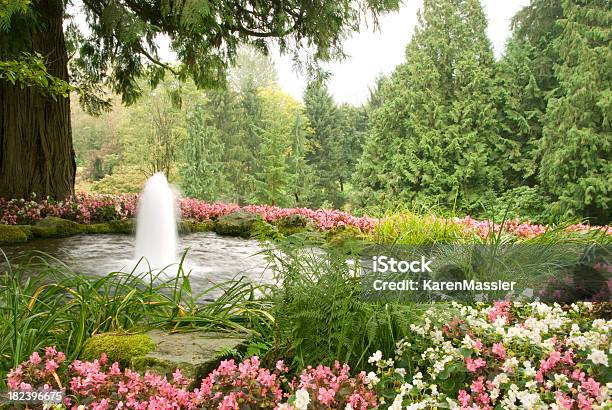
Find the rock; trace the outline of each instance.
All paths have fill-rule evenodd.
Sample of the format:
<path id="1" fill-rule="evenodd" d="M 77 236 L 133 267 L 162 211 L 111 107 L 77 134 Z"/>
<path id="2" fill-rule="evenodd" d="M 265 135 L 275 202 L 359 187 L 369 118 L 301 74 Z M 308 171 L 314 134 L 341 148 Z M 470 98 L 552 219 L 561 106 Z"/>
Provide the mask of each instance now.
<path id="1" fill-rule="evenodd" d="M 113 231 L 108 223 L 95 223 L 97 224 L 83 225 L 83 229 L 85 233 L 92 234 L 103 234 L 110 233 Z"/>
<path id="2" fill-rule="evenodd" d="M 169 333 L 159 330 L 154 330 L 146 333 L 156 345 L 155 349 L 142 356 L 131 358 L 131 368 L 138 371 L 150 370 L 160 375 L 165 375 L 170 378 L 172 374 L 178 367 L 184 375 L 194 380 L 195 387 L 200 384 L 201 379 L 217 367 L 220 361 L 228 356 L 227 352 L 237 352 L 246 345 L 246 335 L 238 336 L 232 334 L 220 333 L 191 332 L 183 333 Z"/>
<path id="3" fill-rule="evenodd" d="M 0 244 L 5 243 L 15 243 L 26 242 L 31 235 L 31 228 L 28 226 L 12 225 L 8 225 L 0 224 Z"/>
<path id="4" fill-rule="evenodd" d="M 100 358 L 101 354 L 106 353 L 110 363 L 116 361 L 125 366 L 129 365 L 133 357 L 143 356 L 157 347 L 151 337 L 145 334 L 128 334 L 104 333 L 93 336 L 85 342 L 81 356 L 81 359 L 91 361 Z"/>
<path id="5" fill-rule="evenodd" d="M 79 233 L 83 233 L 84 231 L 83 225 L 76 222 L 57 217 L 49 216 L 37 222 L 32 228 L 32 232 L 35 237 L 42 237 L 42 238 L 67 236 Z"/>
<path id="6" fill-rule="evenodd" d="M 135 232 L 136 226 L 136 221 L 134 218 L 130 218 L 130 219 L 114 221 L 110 221 L 108 224 L 112 233 L 116 233 L 131 234 Z"/>
<path id="7" fill-rule="evenodd" d="M 206 232 L 214 230 L 214 223 L 209 220 L 201 222 L 192 221 L 188 220 L 181 220 L 178 224 L 178 234 L 184 234 L 198 232 Z"/>
<path id="8" fill-rule="evenodd" d="M 262 220 L 261 216 L 259 214 L 242 211 L 238 211 L 221 217 L 216 222 L 214 228 L 215 232 L 221 235 L 234 236 L 238 236 L 246 238 L 250 237 L 253 226 L 255 223 Z"/>
<path id="9" fill-rule="evenodd" d="M 296 233 L 303 232 L 309 230 L 313 230 L 313 223 L 311 219 L 303 215 L 297 214 L 293 214 L 279 219 L 274 222 L 280 232 L 284 235 L 291 235 Z"/>

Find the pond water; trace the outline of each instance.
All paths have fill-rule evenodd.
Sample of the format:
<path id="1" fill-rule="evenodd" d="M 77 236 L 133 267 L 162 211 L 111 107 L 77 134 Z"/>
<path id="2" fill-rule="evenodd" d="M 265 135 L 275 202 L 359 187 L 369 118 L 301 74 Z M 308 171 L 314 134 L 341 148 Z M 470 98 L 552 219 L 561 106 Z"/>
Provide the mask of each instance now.
<path id="1" fill-rule="evenodd" d="M 242 276 L 259 283 L 268 283 L 272 281 L 272 274 L 261 252 L 262 248 L 257 241 L 231 237 L 220 236 L 211 232 L 185 234 L 178 239 L 177 256 L 187 250 L 186 271 L 191 271 L 191 283 L 194 294 L 213 285 Z M 33 240 L 23 244 L 0 246 L 12 263 L 36 251 L 44 252 L 60 260 L 78 273 L 102 275 L 117 271 L 130 272 L 136 265 L 137 261 L 133 259 L 135 244 L 135 238 L 129 235 L 109 234 L 99 235 L 79 235 L 63 238 Z M 174 276 L 178 270 L 175 265 L 164 270 L 170 276 Z M 147 263 L 141 262 L 136 272 L 148 271 Z"/>

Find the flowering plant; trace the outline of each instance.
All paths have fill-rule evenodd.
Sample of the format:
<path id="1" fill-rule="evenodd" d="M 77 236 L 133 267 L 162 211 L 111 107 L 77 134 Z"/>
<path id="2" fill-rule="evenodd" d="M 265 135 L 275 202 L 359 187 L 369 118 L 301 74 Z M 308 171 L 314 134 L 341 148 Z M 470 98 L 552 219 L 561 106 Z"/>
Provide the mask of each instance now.
<path id="1" fill-rule="evenodd" d="M 0 198 L 0 224 L 33 224 L 47 216 L 55 216 L 87 224 L 135 217 L 138 199 L 138 194 L 120 194 L 114 195 L 104 194 L 79 193 L 62 201 L 23 199 L 14 199 L 8 200 Z M 235 204 L 209 203 L 193 198 L 180 198 L 178 204 L 182 218 L 199 222 L 216 219 L 222 216 L 241 210 L 259 214 L 266 222 L 273 222 L 292 215 L 300 215 L 310 219 L 321 231 L 345 227 L 352 227 L 368 233 L 373 231 L 375 227 L 382 220 L 365 216 L 358 217 L 339 210 L 296 208 L 282 208 L 266 205 L 249 205 L 242 207 Z M 503 230 L 520 238 L 531 238 L 542 234 L 548 230 L 548 226 L 513 220 L 505 221 L 502 225 L 483 220 L 477 220 L 468 216 L 463 218 L 453 218 L 448 221 L 461 227 L 468 233 L 472 233 L 486 239 L 490 234 L 496 234 Z M 605 226 L 592 226 L 581 224 L 575 224 L 568 227 L 568 231 L 586 231 L 597 230 L 612 234 L 612 228 Z"/>
<path id="2" fill-rule="evenodd" d="M 64 390 L 66 394 L 64 401 L 58 408 L 103 410 L 118 409 L 208 409 L 235 410 L 247 408 L 298 410 L 314 409 L 319 410 L 343 409 L 350 410 L 364 410 L 378 408 L 375 392 L 366 383 L 366 378 L 363 372 L 354 377 L 350 376 L 348 366 L 336 362 L 332 368 L 324 366 L 310 367 L 304 370 L 298 378 L 289 382 L 286 375 L 288 369 L 281 360 L 276 363 L 275 369 L 271 370 L 261 367 L 259 359 L 255 356 L 236 364 L 234 360 L 222 361 L 219 367 L 202 380 L 200 387 L 192 391 L 188 389 L 190 382 L 177 368 L 170 380 L 150 372 L 143 374 L 127 369 L 121 369 L 117 362 L 109 363 L 105 353 L 98 361 L 75 361 L 67 367 L 65 355 L 52 347 L 46 347 L 44 357 L 34 352 L 29 359 L 10 372 L 8 378 L 8 387 L 13 390 L 29 391 L 38 390 Z"/>
<path id="3" fill-rule="evenodd" d="M 442 407 L 458 409 L 526 408 L 583 409 L 609 409 L 612 384 L 603 382 L 611 380 L 610 363 L 612 322 L 601 319 L 590 320 L 589 312 L 593 305 L 586 303 L 574 304 L 569 309 L 537 303 L 523 305 L 497 301 L 493 306 L 478 305 L 474 307 L 453 304 L 452 309 L 429 311 L 422 324 L 410 326 L 415 336 L 398 342 L 395 360 L 384 360 L 379 351 L 369 359 L 378 368 L 368 376 L 382 393 L 383 399 L 391 402 L 389 409 Z"/>

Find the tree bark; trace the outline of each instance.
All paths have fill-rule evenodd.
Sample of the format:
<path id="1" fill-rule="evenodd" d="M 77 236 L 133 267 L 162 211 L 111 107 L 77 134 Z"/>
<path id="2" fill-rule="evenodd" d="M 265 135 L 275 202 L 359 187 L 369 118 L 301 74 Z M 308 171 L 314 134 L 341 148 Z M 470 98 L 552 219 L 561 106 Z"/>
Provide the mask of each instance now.
<path id="1" fill-rule="evenodd" d="M 39 198 L 48 196 L 58 199 L 63 199 L 74 192 L 74 186 L 76 167 L 71 131 L 69 98 L 51 95 L 33 87 L 14 86 L 0 79 L 0 198 L 28 198 L 34 192 Z M 26 51 L 33 53 L 37 52 L 44 56 L 48 73 L 68 82 L 68 60 L 63 30 L 64 5 L 62 0 L 43 0 L 34 2 L 33 6 L 40 17 L 40 26 L 31 28 L 31 49 Z"/>

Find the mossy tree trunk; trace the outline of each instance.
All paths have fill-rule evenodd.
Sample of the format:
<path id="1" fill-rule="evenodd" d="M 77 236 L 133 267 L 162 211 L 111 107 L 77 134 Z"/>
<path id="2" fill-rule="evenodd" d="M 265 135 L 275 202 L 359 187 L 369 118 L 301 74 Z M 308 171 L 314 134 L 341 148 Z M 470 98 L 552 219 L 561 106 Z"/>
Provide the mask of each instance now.
<path id="1" fill-rule="evenodd" d="M 71 131 L 69 98 L 49 95 L 33 87 L 22 87 L 0 80 L 0 197 L 9 198 L 25 198 L 35 192 L 39 198 L 49 196 L 61 199 L 73 193 L 76 167 Z M 41 54 L 45 59 L 49 75 L 68 81 L 68 59 L 63 30 L 64 4 L 62 0 L 43 0 L 34 2 L 35 11 L 40 17 L 40 26 L 32 26 L 30 48 L 21 51 Z"/>

